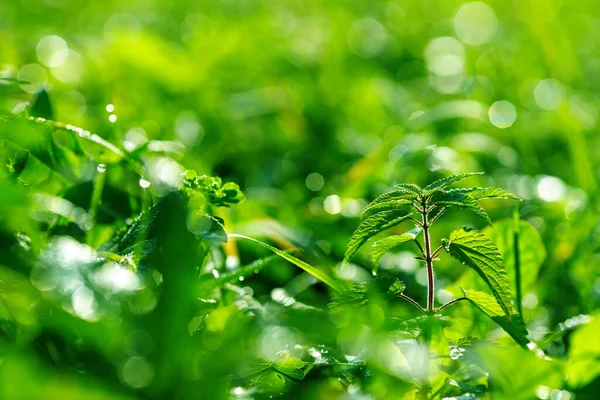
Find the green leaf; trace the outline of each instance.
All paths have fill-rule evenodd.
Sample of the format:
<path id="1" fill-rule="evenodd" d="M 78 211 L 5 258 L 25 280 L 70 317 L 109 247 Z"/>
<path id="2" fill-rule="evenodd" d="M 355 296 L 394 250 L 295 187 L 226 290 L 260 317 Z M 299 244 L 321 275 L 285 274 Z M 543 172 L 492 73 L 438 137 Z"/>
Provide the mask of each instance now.
<path id="1" fill-rule="evenodd" d="M 356 306 L 361 306 L 367 304 L 371 298 L 378 297 L 382 300 L 388 300 L 395 297 L 399 297 L 404 291 L 406 286 L 403 282 L 396 278 L 388 277 L 383 277 L 370 280 L 354 286 L 343 292 L 338 296 L 334 297 L 328 306 L 333 310 L 343 305 Z"/>
<path id="2" fill-rule="evenodd" d="M 372 237 L 383 231 L 399 224 L 410 217 L 411 213 L 409 211 L 401 209 L 396 209 L 392 210 L 382 211 L 371 216 L 362 221 L 351 237 L 347 249 L 345 253 L 344 262 L 347 262 L 356 252 L 360 247 Z"/>
<path id="3" fill-rule="evenodd" d="M 228 207 L 232 204 L 236 204 L 240 202 L 244 199 L 244 195 L 237 184 L 230 182 L 223 184 L 221 178 L 204 175 L 198 177 L 195 171 L 191 170 L 187 170 L 185 173 L 185 179 L 183 186 L 189 190 L 197 190 L 201 192 L 210 204 L 217 206 Z"/>
<path id="4" fill-rule="evenodd" d="M 230 234 L 229 237 L 235 237 L 251 241 L 261 245 L 284 259 L 301 268 L 322 282 L 339 292 L 343 292 L 345 288 L 343 284 L 323 271 L 293 256 L 287 252 L 265 243 L 253 238 L 238 234 Z"/>
<path id="5" fill-rule="evenodd" d="M 409 241 L 414 240 L 419 236 L 422 231 L 422 228 L 418 227 L 400 235 L 393 235 L 375 242 L 372 249 L 372 258 L 376 268 L 382 256 L 396 247 L 401 244 Z"/>
<path id="6" fill-rule="evenodd" d="M 289 377 L 294 379 L 301 380 L 304 378 L 304 373 L 303 369 L 304 365 L 304 362 L 297 358 L 293 357 L 288 357 L 277 361 L 273 366 L 274 369 L 283 374 Z"/>
<path id="7" fill-rule="evenodd" d="M 546 257 L 546 251 L 541 237 L 537 231 L 532 225 L 525 221 L 520 221 L 518 230 L 519 236 L 519 253 L 522 293 L 526 294 L 532 288 L 536 281 L 540 267 Z M 515 288 L 515 261 L 514 244 L 515 222 L 511 219 L 505 219 L 494 223 L 493 227 L 486 228 L 483 232 L 497 247 L 502 257 L 503 263 L 507 273 L 511 288 Z"/>
<path id="8" fill-rule="evenodd" d="M 521 200 L 520 198 L 509 192 L 505 190 L 500 188 L 490 187 L 474 187 L 476 188 L 458 189 L 453 189 L 456 191 L 461 191 L 466 193 L 470 197 L 475 200 L 479 200 L 493 198 L 501 198 L 508 199 Z"/>
<path id="9" fill-rule="evenodd" d="M 413 184 L 399 183 L 401 184 L 396 184 L 393 186 L 399 189 L 404 190 L 408 192 L 411 192 L 418 196 L 422 195 L 422 189 L 418 186 L 414 184 Z"/>
<path id="10" fill-rule="evenodd" d="M 597 335 L 600 331 L 600 312 L 596 311 L 592 316 L 592 320 L 585 325 L 577 329 L 572 335 L 570 339 L 569 354 L 569 363 L 567 367 L 569 385 L 572 387 L 582 387 L 593 381 L 600 373 L 600 342 Z"/>
<path id="11" fill-rule="evenodd" d="M 53 111 L 51 103 L 48 92 L 42 87 L 40 90 L 36 92 L 32 100 L 31 105 L 29 111 L 29 115 L 46 119 L 53 119 Z"/>
<path id="12" fill-rule="evenodd" d="M 491 221 L 488 215 L 475 199 L 471 198 L 467 192 L 456 189 L 452 190 L 446 191 L 435 191 L 430 200 L 430 204 L 440 207 L 450 208 L 451 207 L 458 207 L 470 211 L 483 218 L 487 223 L 491 225 Z"/>
<path id="13" fill-rule="evenodd" d="M 512 307 L 510 313 L 505 312 L 496 299 L 487 293 L 474 290 L 466 290 L 461 288 L 466 299 L 477 307 L 501 327 L 521 346 L 526 347 L 529 342 L 527 338 L 528 333 L 524 322 L 520 314 Z"/>
<path id="14" fill-rule="evenodd" d="M 362 214 L 364 216 L 375 211 L 381 211 L 381 210 L 399 207 L 404 207 L 412 204 L 414 200 L 418 198 L 418 194 L 413 191 L 403 188 L 385 193 L 379 196 L 363 209 Z"/>
<path id="15" fill-rule="evenodd" d="M 452 232 L 449 241 L 446 241 L 445 246 L 450 255 L 476 271 L 491 289 L 498 302 L 506 314 L 512 314 L 513 310 L 510 291 L 506 272 L 502 264 L 502 259 L 498 250 L 491 241 L 478 231 L 462 228 Z"/>
<path id="16" fill-rule="evenodd" d="M 227 234 L 223 226 L 223 221 L 216 217 L 201 211 L 189 215 L 187 221 L 188 230 L 198 236 L 203 238 L 225 243 L 227 242 Z"/>
<path id="17" fill-rule="evenodd" d="M 551 359 L 547 357 L 540 357 L 528 349 L 513 347 L 501 346 L 480 342 L 475 347 L 479 362 L 489 375 L 489 379 L 492 384 L 493 395 L 488 397 L 495 399 L 527 400 L 539 398 L 539 387 L 544 386 L 551 388 L 563 387 L 565 374 L 562 367 L 563 361 L 559 359 Z"/>
<path id="18" fill-rule="evenodd" d="M 426 186 L 423 190 L 426 196 L 430 195 L 436 190 L 441 190 L 455 183 L 472 176 L 478 175 L 482 175 L 484 172 L 477 172 L 473 173 L 467 173 L 454 175 L 437 180 L 430 184 Z"/>

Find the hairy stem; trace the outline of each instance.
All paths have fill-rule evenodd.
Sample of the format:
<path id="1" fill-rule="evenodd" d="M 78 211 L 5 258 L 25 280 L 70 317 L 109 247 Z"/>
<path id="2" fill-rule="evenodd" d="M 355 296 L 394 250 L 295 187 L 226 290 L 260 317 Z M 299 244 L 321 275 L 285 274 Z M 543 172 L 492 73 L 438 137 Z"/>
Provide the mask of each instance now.
<path id="1" fill-rule="evenodd" d="M 408 296 L 404 295 L 405 294 L 400 294 L 399 297 L 408 302 L 414 306 L 419 310 L 424 313 L 426 313 L 426 310 L 422 307 L 413 299 Z"/>
<path id="2" fill-rule="evenodd" d="M 463 300 L 467 300 L 467 298 L 465 297 L 461 297 L 448 302 L 444 304 L 436 310 L 437 312 L 441 311 L 446 308 L 458 302 Z"/>
<path id="3" fill-rule="evenodd" d="M 427 212 L 425 210 L 422 214 L 422 224 L 424 237 L 425 251 L 425 260 L 427 271 L 428 280 L 427 293 L 427 311 L 432 313 L 434 306 L 434 281 L 433 260 L 431 248 L 430 232 L 429 231 L 430 226 L 428 220 Z M 426 204 L 424 199 L 423 202 L 423 209 L 426 210 Z"/>
<path id="4" fill-rule="evenodd" d="M 430 228 L 431 224 L 428 220 L 428 212 L 427 201 L 425 197 L 421 202 L 422 210 L 422 226 L 424 238 L 424 244 L 425 248 L 424 255 L 424 259 L 426 264 L 428 280 L 427 291 L 427 307 L 426 312 L 429 314 L 434 312 L 434 281 L 433 260 L 431 247 Z M 427 400 L 431 391 L 429 379 L 429 368 L 430 356 L 429 347 L 431 339 L 431 332 L 428 320 L 421 334 L 423 345 L 423 373 L 424 381 L 418 393 L 419 400 Z"/>

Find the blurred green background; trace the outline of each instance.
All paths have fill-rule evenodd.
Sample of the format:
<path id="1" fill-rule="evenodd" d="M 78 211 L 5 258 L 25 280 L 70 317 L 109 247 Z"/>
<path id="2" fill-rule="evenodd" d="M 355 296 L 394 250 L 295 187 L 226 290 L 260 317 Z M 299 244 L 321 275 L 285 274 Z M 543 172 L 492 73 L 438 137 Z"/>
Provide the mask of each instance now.
<path id="1" fill-rule="evenodd" d="M 131 177 L 120 164 L 112 166 L 104 158 L 78 163 L 67 184 L 29 184 L 19 191 L 2 182 L 3 279 L 2 297 L 23 302 L 16 317 L 10 305 L 0 309 L 16 330 L 2 344 L 0 376 L 2 398 L 67 398 L 120 396 L 177 397 L 170 373 L 144 360 L 151 350 L 130 350 L 152 337 L 151 318 L 130 330 L 122 313 L 132 299 L 113 296 L 95 324 L 65 313 L 41 318 L 30 313 L 38 292 L 30 286 L 31 269 L 46 253 L 24 256 L 13 251 L 14 233 L 29 229 L 34 248 L 46 249 L 69 236 L 97 248 L 146 206 L 157 201 L 174 175 L 188 168 L 239 184 L 247 199 L 217 214 L 225 220 L 226 231 L 272 239 L 281 247 L 290 242 L 305 249 L 306 257 L 334 269 L 345 279 L 358 282 L 369 278 L 371 266 L 366 250 L 349 266 L 338 265 L 363 206 L 398 182 L 421 184 L 458 172 L 485 171 L 470 183 L 503 187 L 523 198 L 519 216 L 538 230 L 548 253 L 524 299 L 525 317 L 533 341 L 561 331 L 558 337 L 546 343 L 545 354 L 565 360 L 569 354 L 571 331 L 594 316 L 600 300 L 598 194 L 599 159 L 598 108 L 600 101 L 600 8 L 595 1 L 534 0 L 471 2 L 448 0 L 367 1 L 310 1 L 214 0 L 194 1 L 112 0 L 91 3 L 68 0 L 4 0 L 0 7 L 0 100 L 2 135 L 24 148 L 33 128 L 13 122 L 42 87 L 49 95 L 53 120 L 90 130 L 130 155 L 141 147 L 160 156 L 141 159 L 141 176 Z M 180 388 L 180 398 L 226 398 L 225 384 L 206 389 L 213 378 L 230 374 L 241 353 L 256 344 L 249 338 L 287 341 L 289 336 L 344 342 L 309 315 L 285 317 L 268 303 L 286 304 L 274 294 L 284 286 L 309 307 L 326 307 L 329 295 L 292 265 L 275 259 L 264 271 L 240 285 L 269 317 L 244 340 L 246 326 L 224 316 L 233 345 L 225 352 L 222 343 L 203 336 L 197 356 L 199 367 Z M 29 215 L 42 193 L 56 201 L 41 200 L 47 209 L 62 209 L 56 199 L 65 198 L 87 211 L 100 160 L 107 170 L 102 202 L 113 207 L 87 236 L 67 225 L 54 231 Z M 598 391 L 597 367 L 600 348 L 586 352 L 589 378 L 532 392 L 540 398 L 583 398 Z M 424 302 L 425 276 L 408 250 L 383 259 L 382 274 L 401 276 L 416 299 Z M 230 271 L 267 255 L 252 244 L 229 242 L 216 265 Z M 317 398 L 364 398 L 315 377 L 302 396 Z M 484 228 L 484 221 L 453 210 L 440 225 L 436 238 L 463 224 Z M 449 288 L 462 272 L 444 258 L 439 264 L 438 289 Z M 511 202 L 491 201 L 485 204 L 494 220 L 513 216 Z M 89 293 L 63 289 L 60 296 L 51 296 L 54 305 L 76 293 L 89 301 Z M 590 325 L 582 340 L 592 346 L 600 332 Z M 36 356 L 35 342 L 51 355 Z M 87 362 L 80 361 L 87 351 L 94 353 Z M 141 291 L 152 297 L 152 284 Z M 86 199 L 79 205 L 75 191 Z M 45 332 L 43 340 L 30 331 Z"/>

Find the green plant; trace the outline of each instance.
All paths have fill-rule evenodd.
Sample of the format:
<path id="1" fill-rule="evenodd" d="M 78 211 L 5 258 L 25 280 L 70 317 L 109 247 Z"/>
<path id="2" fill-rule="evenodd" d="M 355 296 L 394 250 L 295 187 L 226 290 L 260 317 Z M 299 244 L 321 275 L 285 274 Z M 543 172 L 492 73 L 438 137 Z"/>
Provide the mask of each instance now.
<path id="1" fill-rule="evenodd" d="M 470 302 L 501 326 L 519 345 L 526 346 L 529 341 L 523 319 L 515 307 L 509 286 L 509 280 L 503 264 L 502 257 L 496 246 L 483 234 L 471 228 L 462 228 L 452 231 L 447 239 L 442 239 L 440 245 L 434 248 L 431 232 L 432 227 L 449 208 L 459 208 L 475 213 L 491 225 L 490 217 L 478 203 L 482 199 L 499 198 L 519 200 L 516 196 L 502 189 L 491 187 L 482 187 L 451 189 L 451 185 L 477 174 L 467 173 L 440 179 L 422 188 L 412 184 L 397 184 L 394 190 L 378 197 L 363 210 L 361 222 L 350 239 L 345 255 L 345 263 L 369 240 L 380 233 L 404 222 L 414 223 L 415 228 L 402 234 L 389 236 L 374 243 L 372 253 L 375 266 L 385 253 L 406 242 L 412 242 L 417 246 L 419 254 L 418 259 L 424 263 L 427 271 L 427 303 L 424 307 L 404 293 L 405 285 L 400 281 L 384 284 L 383 289 L 389 298 L 399 297 L 409 303 L 430 319 L 460 301 Z M 463 296 L 436 307 L 435 300 L 435 284 L 434 263 L 443 250 L 462 264 L 474 270 L 491 290 L 492 295 L 482 291 L 461 288 Z M 425 372 L 419 391 L 419 398 L 428 400 L 431 390 L 428 374 L 429 366 L 429 353 L 427 347 L 432 338 L 431 326 L 425 322 L 421 327 L 420 339 L 425 343 L 424 354 Z M 351 296 L 338 297 L 333 307 L 349 300 L 364 300 L 368 291 L 363 285 L 361 290 L 354 289 Z M 517 283 L 521 279 L 517 271 Z M 419 236 L 423 237 L 421 244 Z"/>

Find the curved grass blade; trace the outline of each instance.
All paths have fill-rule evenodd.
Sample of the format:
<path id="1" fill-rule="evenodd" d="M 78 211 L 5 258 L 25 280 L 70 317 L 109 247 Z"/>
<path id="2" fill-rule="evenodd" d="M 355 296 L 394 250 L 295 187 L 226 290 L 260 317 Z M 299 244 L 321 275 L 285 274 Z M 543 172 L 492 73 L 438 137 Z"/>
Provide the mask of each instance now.
<path id="1" fill-rule="evenodd" d="M 230 237 L 236 237 L 254 242 L 264 247 L 273 252 L 282 258 L 301 268 L 322 282 L 339 292 L 343 292 L 345 289 L 344 285 L 339 281 L 333 278 L 323 271 L 293 256 L 287 252 L 265 243 L 256 239 L 239 234 L 229 234 Z"/>

